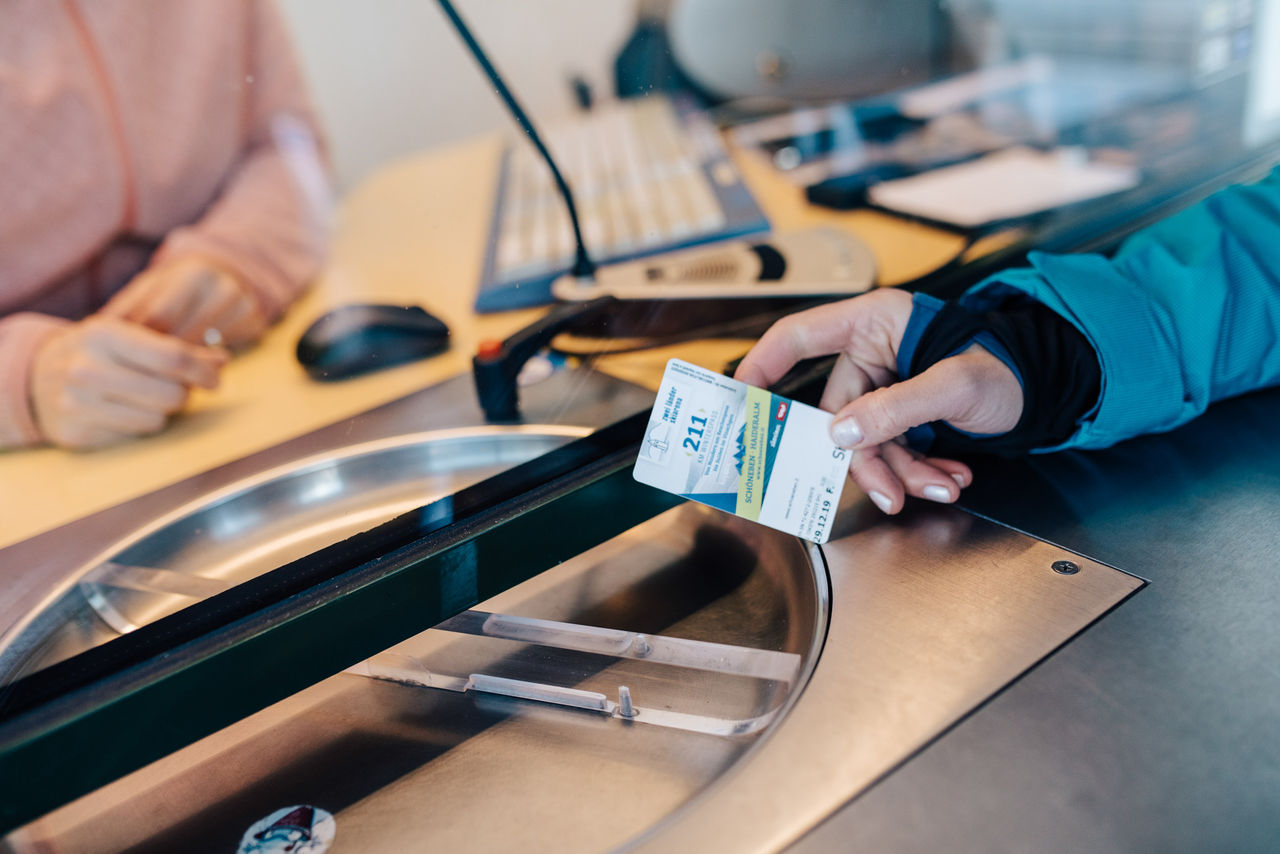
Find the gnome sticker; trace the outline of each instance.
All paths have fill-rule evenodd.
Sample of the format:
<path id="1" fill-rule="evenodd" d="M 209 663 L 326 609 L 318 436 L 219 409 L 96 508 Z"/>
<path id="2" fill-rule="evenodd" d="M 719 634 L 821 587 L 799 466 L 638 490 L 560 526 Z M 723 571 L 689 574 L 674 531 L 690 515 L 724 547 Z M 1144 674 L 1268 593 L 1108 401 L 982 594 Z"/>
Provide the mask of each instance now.
<path id="1" fill-rule="evenodd" d="M 237 854 L 324 854 L 333 842 L 336 832 L 336 823 L 334 817 L 326 811 L 317 807 L 303 805 L 282 808 L 256 823 L 243 836 Z"/>

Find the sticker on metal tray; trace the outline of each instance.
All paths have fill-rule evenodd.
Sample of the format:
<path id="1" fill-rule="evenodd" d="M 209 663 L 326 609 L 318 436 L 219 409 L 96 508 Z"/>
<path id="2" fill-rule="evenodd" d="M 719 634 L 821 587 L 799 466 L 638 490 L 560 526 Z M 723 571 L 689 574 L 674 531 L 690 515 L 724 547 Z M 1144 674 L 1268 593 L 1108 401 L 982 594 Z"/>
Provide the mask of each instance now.
<path id="1" fill-rule="evenodd" d="M 279 809 L 257 822 L 246 831 L 239 845 L 237 854 L 324 854 L 332 844 L 336 835 L 336 822 L 332 814 L 322 808 L 305 805 L 298 805 Z"/>
<path id="2" fill-rule="evenodd" d="M 850 452 L 837 447 L 829 437 L 831 414 L 674 358 L 668 362 L 633 473 L 635 480 L 820 544 L 827 541 L 846 475 Z"/>

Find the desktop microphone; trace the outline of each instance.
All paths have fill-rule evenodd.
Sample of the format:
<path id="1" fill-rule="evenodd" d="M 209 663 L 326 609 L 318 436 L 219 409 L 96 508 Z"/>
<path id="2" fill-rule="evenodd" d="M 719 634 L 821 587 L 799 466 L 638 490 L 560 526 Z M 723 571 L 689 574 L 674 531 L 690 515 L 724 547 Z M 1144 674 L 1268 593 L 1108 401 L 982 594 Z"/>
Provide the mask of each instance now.
<path id="1" fill-rule="evenodd" d="M 657 258 L 613 265 L 599 277 L 582 236 L 576 204 L 571 189 L 534 125 L 449 0 L 437 2 L 515 120 L 546 163 L 568 211 L 575 247 L 575 261 L 569 273 L 553 285 L 553 293 L 563 302 L 538 321 L 500 342 L 483 342 L 472 362 L 479 401 L 488 421 L 498 423 L 519 421 L 517 376 L 525 362 L 558 334 L 571 328 L 579 332 L 587 324 L 599 325 L 598 334 L 624 334 L 627 326 L 652 324 L 663 305 L 676 306 L 677 326 L 701 325 L 730 316 L 765 318 L 793 307 L 803 298 L 848 296 L 868 290 L 875 281 L 875 260 L 867 247 L 847 233 L 831 228 L 811 229 L 775 238 L 772 244 L 738 241 L 709 249 L 690 249 Z M 725 300 L 738 306 L 727 308 Z"/>
<path id="2" fill-rule="evenodd" d="M 438 0 L 440 6 L 512 115 L 548 167 L 568 212 L 575 246 L 575 260 L 569 274 L 553 283 L 552 294 L 561 301 L 594 303 L 601 297 L 611 296 L 627 302 L 788 299 L 854 295 L 871 288 L 875 277 L 875 260 L 867 246 L 843 230 L 827 227 L 811 228 L 775 236 L 764 242 L 736 240 L 710 247 L 697 247 L 628 262 L 614 262 L 602 270 L 592 261 L 583 238 L 575 198 L 555 160 L 530 119 L 449 0 Z"/>
<path id="3" fill-rule="evenodd" d="M 602 313 L 617 302 L 612 296 L 600 296 L 585 302 L 567 303 L 554 309 L 542 318 L 501 342 L 487 341 L 480 344 L 480 349 L 471 360 L 481 410 L 490 423 L 510 423 L 520 420 L 520 402 L 516 380 L 526 362 L 562 331 Z M 574 279 L 587 282 L 595 277 L 595 264 L 586 248 L 572 192 L 534 124 L 480 45 L 450 0 L 438 0 L 440 7 L 493 87 L 552 172 L 552 176 L 568 210 L 568 219 L 572 226 L 575 255 L 570 273 Z"/>
<path id="4" fill-rule="evenodd" d="M 560 332 L 602 313 L 618 301 L 607 294 L 585 302 L 565 304 L 554 309 L 541 319 L 500 342 L 484 341 L 473 359 L 473 370 L 479 402 L 487 420 L 493 423 L 507 423 L 519 421 L 517 378 L 524 363 Z M 576 205 L 569 186 L 534 125 L 452 4 L 451 0 L 437 0 L 440 7 L 522 130 L 533 144 L 547 165 L 568 211 L 575 243 L 575 260 L 570 273 L 576 281 L 591 281 L 597 269 L 589 254 L 582 236 Z"/>

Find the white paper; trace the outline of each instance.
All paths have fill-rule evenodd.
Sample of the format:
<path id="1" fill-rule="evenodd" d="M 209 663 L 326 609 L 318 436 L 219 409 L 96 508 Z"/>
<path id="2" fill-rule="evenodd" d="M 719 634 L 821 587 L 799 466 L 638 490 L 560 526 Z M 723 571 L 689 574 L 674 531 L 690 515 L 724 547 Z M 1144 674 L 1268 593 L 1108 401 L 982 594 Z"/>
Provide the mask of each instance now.
<path id="1" fill-rule="evenodd" d="M 906 178 L 883 182 L 871 188 L 869 198 L 874 204 L 899 212 L 965 227 L 972 227 L 995 221 L 1015 218 L 1130 189 L 1139 183 L 1138 169 L 1127 165 L 1089 161 L 1079 149 L 1062 149 L 1046 152 L 1023 147 L 1017 147 L 987 155 L 976 160 Z"/>

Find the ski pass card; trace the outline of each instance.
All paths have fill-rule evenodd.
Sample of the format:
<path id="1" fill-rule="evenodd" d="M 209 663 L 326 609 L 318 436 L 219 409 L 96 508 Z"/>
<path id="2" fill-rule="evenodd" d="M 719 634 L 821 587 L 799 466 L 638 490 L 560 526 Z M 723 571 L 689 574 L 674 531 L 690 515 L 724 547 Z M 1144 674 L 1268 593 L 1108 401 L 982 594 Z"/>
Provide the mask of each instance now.
<path id="1" fill-rule="evenodd" d="M 635 480 L 820 544 L 827 541 L 847 472 L 849 452 L 836 446 L 829 437 L 831 414 L 674 358 L 668 362 L 633 473 Z"/>

